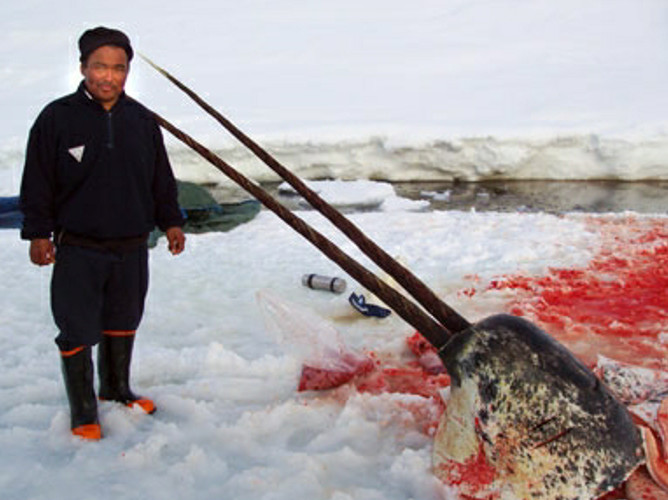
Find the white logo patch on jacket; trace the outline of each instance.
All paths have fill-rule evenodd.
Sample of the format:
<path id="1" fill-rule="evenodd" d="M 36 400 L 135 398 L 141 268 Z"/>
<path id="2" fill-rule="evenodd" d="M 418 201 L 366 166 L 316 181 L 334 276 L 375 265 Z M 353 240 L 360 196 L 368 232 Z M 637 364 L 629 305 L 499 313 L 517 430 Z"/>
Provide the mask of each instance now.
<path id="1" fill-rule="evenodd" d="M 81 163 L 83 156 L 85 148 L 84 144 L 79 146 L 73 147 L 68 150 L 69 154 L 78 162 Z"/>

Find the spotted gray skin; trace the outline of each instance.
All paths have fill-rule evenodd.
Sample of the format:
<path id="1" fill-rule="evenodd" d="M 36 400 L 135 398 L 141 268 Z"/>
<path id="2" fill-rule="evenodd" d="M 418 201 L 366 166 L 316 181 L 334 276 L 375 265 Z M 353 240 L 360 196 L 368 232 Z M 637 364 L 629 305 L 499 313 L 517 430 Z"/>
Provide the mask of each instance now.
<path id="1" fill-rule="evenodd" d="M 633 405 L 647 401 L 659 403 L 668 396 L 668 373 L 637 366 L 630 365 L 600 356 L 595 371 L 599 377 L 619 400 L 627 405 Z"/>
<path id="2" fill-rule="evenodd" d="M 523 319 L 507 315 L 497 315 L 486 319 L 457 335 L 442 350 L 440 354 L 452 379 L 451 396 L 457 398 L 457 391 L 473 391 L 469 398 L 473 403 L 471 410 L 476 433 L 482 442 L 487 460 L 497 471 L 496 486 L 502 498 L 552 499 L 556 500 L 596 498 L 621 484 L 643 460 L 641 436 L 626 409 L 584 364 L 580 362 L 564 347 L 540 329 Z"/>

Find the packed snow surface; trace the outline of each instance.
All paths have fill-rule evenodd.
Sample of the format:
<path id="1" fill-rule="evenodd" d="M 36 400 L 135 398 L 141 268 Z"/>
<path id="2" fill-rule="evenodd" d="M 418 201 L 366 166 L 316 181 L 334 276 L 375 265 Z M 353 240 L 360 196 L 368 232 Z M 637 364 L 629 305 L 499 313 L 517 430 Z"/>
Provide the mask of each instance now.
<path id="1" fill-rule="evenodd" d="M 0 368 L 3 373 L 0 402 L 1 489 L 3 499 L 142 498 L 180 499 L 184 498 L 285 499 L 434 499 L 455 498 L 430 474 L 432 441 L 416 408 L 429 407 L 424 397 L 409 393 L 364 393 L 349 385 L 325 392 L 297 392 L 297 385 L 306 350 L 297 340 L 300 332 L 316 337 L 322 332 L 335 331 L 351 350 L 374 353 L 400 362 L 410 357 L 405 341 L 415 330 L 395 315 L 381 320 L 360 315 L 346 302 L 349 292 L 366 293 L 368 302 L 381 303 L 270 212 L 262 211 L 255 219 L 227 233 L 189 234 L 187 251 L 179 257 L 169 256 L 163 239 L 151 253 L 151 285 L 145 318 L 138 334 L 134 367 L 135 390 L 154 399 L 159 409 L 153 417 L 106 402 L 99 407 L 105 438 L 97 443 L 84 443 L 70 435 L 67 402 L 62 382 L 49 305 L 50 269 L 33 267 L 16 230 L 0 230 L 0 248 L 6 294 L 0 296 L 4 320 L 0 326 Z M 425 281 L 442 298 L 472 322 L 505 309 L 514 295 L 506 291 L 473 298 L 463 291 L 505 274 L 540 275 L 554 267 L 583 268 L 604 241 L 582 215 L 514 214 L 464 212 L 381 210 L 349 215 L 363 231 Z M 314 211 L 295 212 L 376 273 L 378 269 Z M 307 272 L 346 279 L 347 291 L 341 295 L 304 287 L 300 279 Z M 294 315 L 278 325 L 265 315 L 267 296 Z M 320 192 L 334 201 L 347 200 L 335 183 L 330 190 L 322 183 Z M 385 187 L 369 187 L 370 200 L 389 195 Z M 305 325 L 296 320 L 305 315 L 320 319 Z M 618 226 L 626 224 L 626 215 L 618 215 Z"/>
<path id="2" fill-rule="evenodd" d="M 0 364 L 3 374 L 0 403 L 0 442 L 3 450 L 0 486 L 4 499 L 117 498 L 181 498 L 370 499 L 444 498 L 444 490 L 430 474 L 431 439 L 420 432 L 400 402 L 415 395 L 344 395 L 296 393 L 301 361 L 298 347 L 282 344 L 265 324 L 255 295 L 266 289 L 294 304 L 295 312 L 308 308 L 334 324 L 351 347 L 402 353 L 404 337 L 413 330 L 395 316 L 381 321 L 364 318 L 349 307 L 345 297 L 302 287 L 301 275 L 310 272 L 345 277 L 335 266 L 270 213 L 262 212 L 255 220 L 228 233 L 189 235 L 187 253 L 172 259 L 163 244 L 152 251 L 152 282 L 145 319 L 138 334 L 134 371 L 136 390 L 153 397 L 160 411 L 151 417 L 106 403 L 101 404 L 101 420 L 106 437 L 99 443 L 83 443 L 69 435 L 69 418 L 50 313 L 48 293 L 50 270 L 33 267 L 28 263 L 26 247 L 14 229 L 0 232 L 5 291 L 1 299 L 4 320 L 0 326 Z M 522 268 L 535 273 L 557 262 L 563 265 L 584 263 L 595 237 L 584 231 L 580 222 L 546 215 L 506 216 L 492 214 L 383 212 L 356 215 L 352 219 L 391 253 L 398 256 L 443 296 L 456 291 L 466 273 L 497 273 Z M 351 245 L 324 227 L 337 243 L 352 253 Z M 315 213 L 303 212 L 304 219 L 318 223 Z M 362 289 L 346 276 L 349 291 Z M 466 309 L 461 311 L 475 317 L 482 312 Z"/>

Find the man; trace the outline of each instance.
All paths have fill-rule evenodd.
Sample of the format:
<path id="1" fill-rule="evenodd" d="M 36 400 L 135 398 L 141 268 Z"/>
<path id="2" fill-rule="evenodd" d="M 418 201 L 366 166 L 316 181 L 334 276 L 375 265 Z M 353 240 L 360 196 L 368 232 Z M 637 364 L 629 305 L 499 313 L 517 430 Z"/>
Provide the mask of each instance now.
<path id="1" fill-rule="evenodd" d="M 133 53 L 129 38 L 119 30 L 98 27 L 84 32 L 79 41 L 82 81 L 76 92 L 50 103 L 41 113 L 30 131 L 20 196 L 24 220 L 21 237 L 30 241 L 30 260 L 39 267 L 55 263 L 51 283 L 51 307 L 59 333 L 55 340 L 61 354 L 63 375 L 70 407 L 72 434 L 85 439 L 100 439 L 102 434 L 98 419 L 91 348 L 98 343 L 99 398 L 138 406 L 148 413 L 155 411 L 153 401 L 133 394 L 129 384 L 131 354 L 136 330 L 142 317 L 148 282 L 147 236 L 156 225 L 166 233 L 169 249 L 174 256 L 184 250 L 183 219 L 178 206 L 176 184 L 157 123 L 149 111 L 123 92 Z"/>

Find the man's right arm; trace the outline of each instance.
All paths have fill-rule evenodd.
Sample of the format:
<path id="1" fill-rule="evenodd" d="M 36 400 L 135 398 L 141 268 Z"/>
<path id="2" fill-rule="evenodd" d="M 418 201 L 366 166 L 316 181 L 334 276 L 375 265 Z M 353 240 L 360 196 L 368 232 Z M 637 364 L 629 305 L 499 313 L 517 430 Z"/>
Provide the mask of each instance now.
<path id="1" fill-rule="evenodd" d="M 42 254 L 39 262 L 48 263 L 48 256 L 53 251 L 47 251 L 48 247 L 44 241 L 49 241 L 54 231 L 55 219 L 54 209 L 55 201 L 54 197 L 55 181 L 55 165 L 57 161 L 55 131 L 53 124 L 53 113 L 48 112 L 48 108 L 40 116 L 31 129 L 27 147 L 25 164 L 21 183 L 20 202 L 20 208 L 24 216 L 23 227 L 21 233 L 22 239 L 34 241 L 42 240 L 35 244 L 35 254 Z M 33 245 L 31 242 L 31 260 L 36 263 L 33 259 Z"/>

